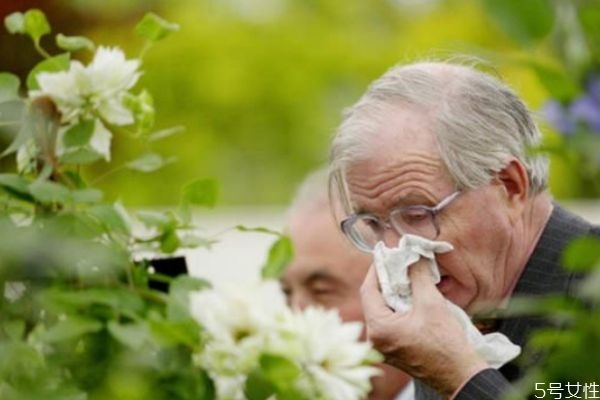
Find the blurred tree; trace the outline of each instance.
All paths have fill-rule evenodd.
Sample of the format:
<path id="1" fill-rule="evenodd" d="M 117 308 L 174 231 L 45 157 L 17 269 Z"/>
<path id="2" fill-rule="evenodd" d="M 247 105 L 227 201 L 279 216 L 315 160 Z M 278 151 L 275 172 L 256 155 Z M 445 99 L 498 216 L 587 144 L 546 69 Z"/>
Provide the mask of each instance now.
<path id="1" fill-rule="evenodd" d="M 309 170 L 326 161 L 329 142 L 343 108 L 353 103 L 371 81 L 394 64 L 425 56 L 447 56 L 453 53 L 470 53 L 479 48 L 502 50 L 514 47 L 506 37 L 490 25 L 479 3 L 454 0 L 430 0 L 425 2 L 380 0 L 367 2 L 287 0 L 251 1 L 184 0 L 174 1 L 155 0 L 149 3 L 139 1 L 121 2 L 151 8 L 181 25 L 181 31 L 162 46 L 145 53 L 154 68 L 142 77 L 142 83 L 157 95 L 155 101 L 161 115 L 156 118 L 167 126 L 184 125 L 187 131 L 164 141 L 153 151 L 176 154 L 179 160 L 152 177 L 124 171 L 106 175 L 99 183 L 112 198 L 120 197 L 130 205 L 171 204 L 178 198 L 181 185 L 198 175 L 219 178 L 222 188 L 221 204 L 281 204 L 286 202 L 298 181 Z M 129 34 L 131 27 L 127 19 L 110 15 L 112 6 L 94 6 L 105 2 L 73 0 L 63 0 L 59 3 L 73 12 L 92 14 L 103 23 L 91 25 L 87 35 L 103 43 L 127 43 L 128 56 L 134 57 L 143 45 Z M 541 101 L 540 87 L 530 73 L 508 66 L 501 72 L 533 101 Z M 147 149 L 136 148 L 128 139 L 120 137 L 115 142 L 115 160 L 129 160 Z M 102 166 L 91 172 L 100 176 L 107 172 Z"/>

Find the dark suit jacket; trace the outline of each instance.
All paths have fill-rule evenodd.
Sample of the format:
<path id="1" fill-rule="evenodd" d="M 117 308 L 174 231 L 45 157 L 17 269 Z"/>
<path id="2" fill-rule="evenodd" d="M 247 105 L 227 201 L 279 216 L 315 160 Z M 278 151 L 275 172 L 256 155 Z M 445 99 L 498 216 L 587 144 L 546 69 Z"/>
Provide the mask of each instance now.
<path id="1" fill-rule="evenodd" d="M 555 204 L 552 214 L 517 284 L 513 296 L 526 295 L 530 296 L 554 294 L 563 294 L 571 297 L 581 276 L 564 270 L 560 264 L 560 257 L 567 244 L 579 236 L 591 235 L 600 236 L 600 227 L 592 225 L 586 221 Z M 498 400 L 511 387 L 510 382 L 519 378 L 524 374 L 515 363 L 509 363 L 499 370 L 487 369 L 474 376 L 460 391 L 456 396 L 454 400 Z M 514 343 L 523 347 L 532 331 L 547 324 L 542 318 L 534 317 L 518 317 L 504 320 L 499 328 L 499 332 L 503 333 Z M 417 400 L 432 400 L 442 398 L 431 389 L 418 381 L 415 389 Z"/>

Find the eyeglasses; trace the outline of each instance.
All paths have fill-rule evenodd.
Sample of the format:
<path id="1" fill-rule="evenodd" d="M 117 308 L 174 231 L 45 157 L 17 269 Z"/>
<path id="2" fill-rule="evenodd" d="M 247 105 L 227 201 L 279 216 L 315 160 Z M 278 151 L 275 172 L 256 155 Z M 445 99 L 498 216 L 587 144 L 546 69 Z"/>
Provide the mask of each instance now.
<path id="1" fill-rule="evenodd" d="M 341 222 L 341 228 L 344 233 L 357 248 L 365 252 L 372 252 L 377 242 L 382 241 L 386 230 L 393 229 L 398 235 L 413 234 L 432 240 L 437 238 L 440 232 L 440 228 L 436 218 L 437 214 L 444 208 L 453 202 L 461 192 L 456 190 L 455 192 L 446 197 L 442 200 L 434 207 L 418 205 L 396 208 L 389 212 L 389 217 L 383 220 L 376 216 L 368 213 L 350 215 Z"/>

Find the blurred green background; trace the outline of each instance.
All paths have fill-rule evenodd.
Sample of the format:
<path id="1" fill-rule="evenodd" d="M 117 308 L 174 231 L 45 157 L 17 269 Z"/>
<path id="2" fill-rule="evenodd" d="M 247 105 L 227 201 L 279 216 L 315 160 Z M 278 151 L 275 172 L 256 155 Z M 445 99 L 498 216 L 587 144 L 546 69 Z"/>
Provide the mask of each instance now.
<path id="1" fill-rule="evenodd" d="M 136 206 L 177 204 L 182 186 L 195 178 L 215 177 L 221 184 L 219 205 L 274 205 L 287 203 L 297 184 L 307 172 L 326 161 L 329 142 L 343 109 L 356 101 L 368 84 L 395 63 L 428 57 L 446 57 L 456 54 L 474 54 L 494 58 L 493 54 L 518 55 L 522 50 L 488 17 L 479 0 L 181 0 L 1 0 L 0 17 L 14 11 L 36 7 L 45 11 L 56 32 L 89 36 L 98 44 L 122 46 L 130 57 L 137 57 L 144 43 L 133 34 L 133 27 L 146 11 L 152 11 L 181 26 L 180 31 L 152 48 L 145 56 L 141 84 L 149 89 L 155 98 L 157 129 L 185 125 L 185 131 L 158 143 L 153 150 L 165 156 L 175 155 L 178 161 L 150 175 L 124 170 L 104 175 L 114 167 L 144 152 L 135 141 L 124 137 L 116 137 L 113 143 L 114 164 L 97 166 L 90 174 L 103 177 L 98 183 L 110 199 L 120 199 L 126 204 Z M 495 63 L 498 73 L 522 95 L 533 110 L 537 110 L 548 95 L 531 70 L 516 63 Z M 26 37 L 11 36 L 4 32 L 0 36 L 0 69 L 21 74 L 39 61 Z M 552 190 L 557 197 L 569 196 L 573 190 L 565 176 L 566 171 L 558 162 L 553 169 Z M 544 56 L 544 46 L 527 49 L 530 54 Z M 50 38 L 44 45 L 51 50 Z"/>

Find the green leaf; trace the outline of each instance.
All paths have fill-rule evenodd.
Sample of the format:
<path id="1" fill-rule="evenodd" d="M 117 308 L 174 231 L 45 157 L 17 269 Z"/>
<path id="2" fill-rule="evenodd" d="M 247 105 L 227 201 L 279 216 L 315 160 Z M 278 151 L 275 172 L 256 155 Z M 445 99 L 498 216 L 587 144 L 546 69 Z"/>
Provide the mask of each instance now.
<path id="1" fill-rule="evenodd" d="M 281 236 L 271 247 L 269 251 L 267 260 L 261 269 L 261 276 L 265 279 L 273 278 L 275 279 L 279 278 L 289 263 L 293 255 L 293 247 L 291 239 L 287 236 Z"/>
<path id="2" fill-rule="evenodd" d="M 141 313 L 145 307 L 143 300 L 135 293 L 127 289 L 111 288 L 112 289 L 93 288 L 82 290 L 69 291 L 66 289 L 55 287 L 44 292 L 42 298 L 46 306 L 59 312 L 67 310 L 73 311 L 95 305 L 103 305 L 115 310 L 118 314 L 125 312 L 133 315 Z"/>
<path id="3" fill-rule="evenodd" d="M 46 59 L 37 64 L 29 73 L 26 82 L 27 88 L 30 90 L 35 90 L 39 89 L 39 85 L 37 81 L 37 75 L 42 72 L 54 72 L 65 71 L 69 69 L 70 63 L 70 53 L 64 53 L 59 55 Z"/>
<path id="4" fill-rule="evenodd" d="M 121 232 L 122 233 L 129 234 L 131 230 L 129 224 L 117 207 L 117 205 L 109 205 L 104 204 L 91 207 L 87 212 L 98 221 L 109 231 Z"/>
<path id="5" fill-rule="evenodd" d="M 21 124 L 22 120 L 23 113 L 25 109 L 25 102 L 21 98 L 10 101 L 6 101 L 0 102 L 0 122 L 7 125 L 11 124 L 17 126 Z"/>
<path id="6" fill-rule="evenodd" d="M 595 267 L 600 263 L 600 239 L 592 236 L 588 236 L 579 238 L 569 243 L 562 255 L 562 264 L 568 269 L 572 271 L 589 271 Z"/>
<path id="7" fill-rule="evenodd" d="M 161 168 L 168 163 L 162 156 L 156 153 L 146 153 L 138 158 L 127 163 L 126 165 L 129 169 L 146 173 L 155 171 Z"/>
<path id="8" fill-rule="evenodd" d="M 179 30 L 179 25 L 167 21 L 153 13 L 147 13 L 140 22 L 136 25 L 135 32 L 140 36 L 153 42 L 159 41 L 160 40 Z"/>
<path id="9" fill-rule="evenodd" d="M 88 146 L 85 146 L 80 148 L 74 148 L 67 151 L 59 157 L 60 162 L 64 164 L 90 164 L 95 162 L 103 158 L 104 156 Z"/>
<path id="10" fill-rule="evenodd" d="M 93 319 L 73 316 L 69 316 L 65 319 L 60 321 L 41 335 L 42 340 L 50 343 L 73 339 L 88 333 L 93 333 L 102 329 L 103 324 L 97 320 Z"/>
<path id="11" fill-rule="evenodd" d="M 275 394 L 275 386 L 262 374 L 260 370 L 256 370 L 251 373 L 248 376 L 245 383 L 244 392 L 245 397 L 249 400 L 265 400 L 269 398 Z"/>
<path id="12" fill-rule="evenodd" d="M 590 273 L 582 283 L 579 288 L 579 292 L 584 298 L 592 300 L 596 302 L 596 305 L 600 300 L 600 269 L 596 269 Z"/>
<path id="13" fill-rule="evenodd" d="M 195 248 L 202 247 L 210 249 L 213 244 L 217 242 L 216 240 L 208 239 L 204 237 L 200 236 L 196 234 L 189 233 L 187 234 L 181 235 L 180 240 L 180 248 Z"/>
<path id="14" fill-rule="evenodd" d="M 271 354 L 263 354 L 260 358 L 259 363 L 264 375 L 272 382 L 276 383 L 277 387 L 285 386 L 289 382 L 295 381 L 302 371 L 299 366 L 291 360 L 282 356 Z"/>
<path id="15" fill-rule="evenodd" d="M 17 174 L 2 173 L 0 176 L 0 187 L 8 191 L 12 194 L 16 196 L 24 196 L 30 199 L 31 197 L 29 187 L 30 183 L 19 175 Z"/>
<path id="16" fill-rule="evenodd" d="M 16 341 L 24 339 L 24 337 L 26 330 L 26 325 L 24 320 L 18 319 L 19 320 L 3 321 L 3 329 L 7 336 L 12 340 Z"/>
<path id="17" fill-rule="evenodd" d="M 268 354 L 262 354 L 259 361 L 260 368 L 253 371 L 247 378 L 244 390 L 246 397 L 250 400 L 266 400 L 276 393 L 276 398 L 280 398 L 288 400 L 304 399 L 307 397 L 300 394 L 293 384 L 301 373 L 300 367 L 291 360 L 278 355 Z"/>
<path id="18" fill-rule="evenodd" d="M 89 143 L 94 131 L 95 124 L 95 120 L 84 120 L 73 126 L 68 129 L 65 133 L 63 137 L 63 141 L 64 145 L 68 148 L 85 146 Z"/>
<path id="19" fill-rule="evenodd" d="M 176 321 L 164 320 L 157 320 L 153 319 L 149 321 L 149 324 L 152 335 L 158 342 L 164 345 L 175 345 L 182 344 L 194 349 L 199 345 L 200 327 L 193 319 L 188 318 Z"/>
<path id="20" fill-rule="evenodd" d="M 573 77 L 559 67 L 547 64 L 534 60 L 530 60 L 523 63 L 534 71 L 539 81 L 553 98 L 563 101 L 568 101 L 576 97 L 580 90 L 577 83 L 573 79 Z"/>
<path id="21" fill-rule="evenodd" d="M 8 32 L 12 34 L 18 33 L 25 34 L 25 21 L 24 14 L 20 12 L 14 12 L 5 17 L 4 22 L 6 28 Z"/>
<path id="22" fill-rule="evenodd" d="M 70 190 L 62 184 L 49 181 L 35 181 L 29 185 L 29 190 L 34 199 L 42 203 L 67 203 L 72 199 Z"/>
<path id="23" fill-rule="evenodd" d="M 92 51 L 94 51 L 95 47 L 94 43 L 89 39 L 83 36 L 66 36 L 60 33 L 56 37 L 56 43 L 58 47 L 64 50 L 69 51 L 75 51 L 85 49 Z"/>
<path id="24" fill-rule="evenodd" d="M 177 222 L 172 213 L 152 211 L 140 211 L 136 213 L 137 218 L 146 226 L 150 228 L 154 227 L 160 229 L 173 229 L 177 226 Z"/>
<path id="25" fill-rule="evenodd" d="M 33 128 L 32 126 L 34 118 L 25 118 L 24 123 L 20 126 L 18 131 L 13 140 L 8 147 L 4 150 L 0 156 L 1 157 L 17 152 L 21 146 L 22 146 L 26 143 L 32 138 L 33 132 L 32 133 Z M 10 106 L 16 105 L 15 102 L 8 102 L 0 104 L 0 107 L 3 115 L 12 111 L 23 111 L 23 107 L 15 109 Z M 22 115 L 17 117 L 21 119 Z"/>
<path id="26" fill-rule="evenodd" d="M 149 135 L 148 136 L 148 140 L 151 141 L 157 141 L 168 137 L 177 134 L 181 133 L 185 131 L 185 128 L 182 126 L 178 126 L 170 128 L 169 128 L 157 131 Z"/>
<path id="27" fill-rule="evenodd" d="M 0 103 L 12 100 L 19 100 L 19 92 L 20 82 L 19 78 L 15 75 L 8 73 L 0 73 Z"/>
<path id="28" fill-rule="evenodd" d="M 484 7 L 490 15 L 500 26 L 504 30 L 514 39 L 524 45 L 531 45 L 548 35 L 552 30 L 554 23 L 554 11 L 552 7 L 552 2 L 545 0 L 482 0 Z"/>
<path id="29" fill-rule="evenodd" d="M 98 203 L 102 200 L 103 196 L 103 192 L 101 190 L 90 188 L 81 189 L 73 190 L 72 194 L 74 202 L 81 203 Z"/>
<path id="30" fill-rule="evenodd" d="M 218 182 L 214 179 L 199 179 L 186 185 L 183 189 L 183 200 L 188 203 L 207 207 L 211 208 L 215 206 L 217 198 L 218 188 Z"/>
<path id="31" fill-rule="evenodd" d="M 178 321 L 190 318 L 189 303 L 189 296 L 191 292 L 193 292 L 210 288 L 210 283 L 202 279 L 186 275 L 180 275 L 173 279 L 169 287 L 169 298 L 167 308 L 167 317 L 171 320 Z"/>
<path id="32" fill-rule="evenodd" d="M 136 323 L 122 324 L 116 321 L 109 321 L 107 325 L 108 330 L 114 338 L 126 346 L 134 350 L 139 350 L 148 341 L 150 332 L 148 325 L 144 322 Z"/>
<path id="33" fill-rule="evenodd" d="M 181 243 L 179 238 L 175 229 L 168 229 L 161 235 L 160 240 L 160 249 L 163 253 L 170 254 L 174 252 L 179 249 Z"/>
<path id="34" fill-rule="evenodd" d="M 24 31 L 33 39 L 35 43 L 39 43 L 40 38 L 46 34 L 51 33 L 51 28 L 47 20 L 45 14 L 41 10 L 37 9 L 29 9 L 24 15 Z"/>
<path id="35" fill-rule="evenodd" d="M 281 233 L 275 230 L 270 229 L 265 227 L 248 227 L 244 225 L 237 225 L 236 224 L 235 229 L 242 232 L 252 232 L 270 234 L 278 236 L 281 236 Z"/>

